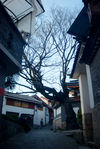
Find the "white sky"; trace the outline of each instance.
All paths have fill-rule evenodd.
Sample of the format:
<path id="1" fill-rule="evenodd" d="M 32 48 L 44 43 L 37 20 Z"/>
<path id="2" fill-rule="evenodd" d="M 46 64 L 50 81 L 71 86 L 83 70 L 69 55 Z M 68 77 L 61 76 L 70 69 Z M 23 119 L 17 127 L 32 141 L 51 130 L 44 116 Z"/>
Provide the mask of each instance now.
<path id="1" fill-rule="evenodd" d="M 80 11 L 82 9 L 83 5 L 82 0 L 42 0 L 42 3 L 45 10 L 45 14 L 48 14 L 50 10 L 50 8 L 57 7 L 62 7 L 67 8 L 73 10 L 78 9 Z"/>

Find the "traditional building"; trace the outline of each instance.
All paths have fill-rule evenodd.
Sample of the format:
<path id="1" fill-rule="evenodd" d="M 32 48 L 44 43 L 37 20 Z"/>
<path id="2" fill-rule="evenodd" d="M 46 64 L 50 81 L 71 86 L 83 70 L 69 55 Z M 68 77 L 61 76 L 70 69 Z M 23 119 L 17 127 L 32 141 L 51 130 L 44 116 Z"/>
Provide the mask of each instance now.
<path id="1" fill-rule="evenodd" d="M 62 130 L 66 129 L 66 114 L 63 104 L 62 106 L 59 102 L 55 102 L 57 103 L 53 106 L 54 110 L 54 115 L 53 126 L 53 130 L 62 129 Z"/>
<path id="2" fill-rule="evenodd" d="M 8 13 L 13 20 L 13 21 L 16 25 L 18 29 L 22 34 L 23 37 L 27 36 L 25 37 L 28 37 L 31 33 L 32 35 L 34 31 L 35 21 L 35 17 L 39 15 L 44 12 L 44 10 L 41 0 L 27 0 L 29 1 L 25 0 L 21 1 L 15 0 L 1 0 L 1 1 L 3 4 Z"/>
<path id="3" fill-rule="evenodd" d="M 37 99 L 38 101 L 42 101 L 42 104 L 44 107 L 47 107 L 48 109 L 47 112 L 45 113 L 47 115 L 47 117 L 45 117 L 45 125 L 49 121 L 49 123 L 51 125 L 53 124 L 53 119 L 54 119 L 54 113 L 53 113 L 53 109 L 51 104 L 51 101 L 49 101 L 47 98 L 44 97 L 39 97 L 36 95 L 32 96 Z M 49 115 L 49 120 L 48 120 L 48 115 Z M 46 113 L 47 113 L 47 114 Z M 48 114 L 49 113 L 49 114 Z"/>
<path id="4" fill-rule="evenodd" d="M 80 108 L 80 97 L 79 88 L 79 84 L 78 80 L 73 80 L 71 81 L 66 83 L 66 88 L 70 89 L 69 90 L 69 99 L 72 105 L 74 111 L 77 115 L 77 113 Z M 67 115 L 66 114 L 64 105 L 59 103 L 60 102 L 56 102 L 53 106 L 54 110 L 54 120 L 53 125 L 54 129 L 66 129 L 67 123 L 66 124 L 66 119 Z"/>
<path id="5" fill-rule="evenodd" d="M 69 97 L 73 97 L 71 98 L 75 101 L 76 99 L 76 101 L 80 101 L 80 96 L 79 85 L 79 81 L 77 80 L 71 80 L 71 81 L 66 83 L 66 86 L 69 90 Z"/>
<path id="6" fill-rule="evenodd" d="M 23 47 L 25 44 L 25 42 L 22 37 L 12 20 L 5 9 L 2 3 L 0 2 L 0 33 L 0 112 L 1 114 L 2 105 L 2 101 L 4 93 L 4 87 L 5 77 L 9 75 L 13 74 L 17 72 L 21 69 L 21 65 L 22 55 L 24 49 Z"/>
<path id="7" fill-rule="evenodd" d="M 21 69 L 22 56 L 24 48 L 26 43 L 25 40 L 24 40 L 26 37 L 30 37 L 28 36 L 33 33 L 34 29 L 35 21 L 35 17 L 40 14 L 44 12 L 44 9 L 42 5 L 41 0 L 31 0 L 27 1 L 25 0 L 21 1 L 15 0 L 1 0 L 0 3 L 0 114 L 2 110 L 2 104 L 4 92 L 4 89 L 5 77 L 16 73 Z M 24 36 L 24 39 L 23 38 Z"/>
<path id="8" fill-rule="evenodd" d="M 79 80 L 80 91 L 81 105 L 82 110 L 83 126 L 83 134 L 86 141 L 94 140 L 99 147 L 100 143 L 100 121 L 99 117 L 100 113 L 100 93 L 99 95 L 100 89 L 100 83 L 99 85 L 100 77 L 99 73 L 100 71 L 100 20 L 100 1 L 98 0 L 83 0 L 84 2 L 84 7 L 70 28 L 68 32 L 70 34 L 76 37 L 76 39 L 79 43 L 77 50 L 75 59 L 71 75 L 71 77 L 76 79 L 77 77 Z"/>
<path id="9" fill-rule="evenodd" d="M 37 96 L 31 97 L 33 96 L 20 95 L 15 93 L 5 92 L 4 99 L 3 98 L 3 103 L 2 114 L 7 115 L 13 117 L 14 117 L 18 120 L 20 118 L 24 118 L 29 119 L 30 117 L 30 122 L 31 126 L 37 127 L 36 126 L 40 127 L 40 122 L 42 118 L 43 120 L 43 124 L 44 126 L 48 124 L 49 124 L 49 108 L 46 104 L 44 105 L 41 99 Z M 38 97 L 38 99 L 36 98 L 34 97 Z"/>

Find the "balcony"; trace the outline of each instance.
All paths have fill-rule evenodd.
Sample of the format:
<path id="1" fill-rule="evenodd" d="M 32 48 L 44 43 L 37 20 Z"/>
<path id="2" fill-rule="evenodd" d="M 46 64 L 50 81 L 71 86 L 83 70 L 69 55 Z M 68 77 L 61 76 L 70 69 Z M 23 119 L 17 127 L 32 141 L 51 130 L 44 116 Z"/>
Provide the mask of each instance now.
<path id="1" fill-rule="evenodd" d="M 0 3 L 0 61 L 5 65 L 6 75 L 14 74 L 14 73 L 18 72 L 21 67 L 22 56 L 24 48 L 25 42 L 22 37 L 20 33 L 17 28 L 13 22 L 11 18 L 8 14 L 1 2 Z"/>

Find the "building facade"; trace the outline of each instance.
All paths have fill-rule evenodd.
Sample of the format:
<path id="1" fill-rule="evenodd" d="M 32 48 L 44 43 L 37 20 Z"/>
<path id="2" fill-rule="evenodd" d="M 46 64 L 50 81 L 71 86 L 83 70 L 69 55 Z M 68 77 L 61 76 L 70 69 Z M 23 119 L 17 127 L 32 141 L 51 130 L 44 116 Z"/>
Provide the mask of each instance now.
<path id="1" fill-rule="evenodd" d="M 58 105 L 60 106 L 55 107 L 54 110 L 54 114 L 53 127 L 54 130 L 61 129 L 63 130 L 66 129 L 66 115 L 65 111 L 64 106 Z"/>
<path id="2" fill-rule="evenodd" d="M 74 22 L 69 30 L 70 34 L 75 36 L 79 43 L 79 45 L 77 49 L 75 60 L 71 76 L 73 78 L 78 78 L 79 80 L 80 89 L 81 103 L 82 114 L 83 126 L 83 134 L 86 142 L 87 141 L 94 141 L 99 149 L 100 145 L 100 121 L 99 117 L 100 111 L 100 98 L 99 93 L 100 87 L 99 83 L 100 79 L 99 71 L 100 73 L 100 22 L 97 20 L 100 20 L 100 4 L 99 0 L 95 1 L 95 0 L 88 1 L 83 0 L 84 2 L 84 7 L 83 9 Z M 79 26 L 79 28 L 76 27 Z"/>
<path id="3" fill-rule="evenodd" d="M 53 104 L 54 112 L 53 128 L 54 130 L 59 129 L 65 130 L 67 126 L 66 117 L 67 119 L 67 117 L 64 105 L 59 103 L 60 102 L 56 102 L 54 106 Z M 78 110 L 80 109 L 80 102 L 79 97 L 77 100 L 77 97 L 73 98 L 74 97 L 69 97 L 69 99 L 72 105 L 74 111 L 77 117 Z"/>
<path id="4" fill-rule="evenodd" d="M 15 117 L 18 119 L 22 117 L 26 118 L 29 117 L 31 118 L 31 126 L 35 127 L 37 127 L 35 126 L 40 127 L 40 124 L 42 118 L 43 120 L 43 124 L 44 126 L 48 124 L 49 124 L 49 111 L 48 107 L 43 105 L 41 99 L 39 102 L 37 99 L 30 96 L 23 95 L 19 95 L 14 93 L 5 92 L 4 99 L 3 98 L 3 103 L 2 114 Z"/>
<path id="5" fill-rule="evenodd" d="M 26 44 L 25 40 L 24 39 L 29 36 L 26 36 L 32 34 L 34 30 L 35 21 L 35 17 L 40 14 L 44 12 L 44 9 L 40 0 L 34 0 L 24 1 L 26 0 L 21 1 L 13 0 L 14 1 L 6 0 L 1 0 L 0 3 L 0 20 L 3 20 L 1 21 L 0 22 L 0 114 L 2 110 L 2 105 L 4 93 L 5 77 L 17 73 L 20 69 L 21 71 L 21 65 L 23 52 Z"/>

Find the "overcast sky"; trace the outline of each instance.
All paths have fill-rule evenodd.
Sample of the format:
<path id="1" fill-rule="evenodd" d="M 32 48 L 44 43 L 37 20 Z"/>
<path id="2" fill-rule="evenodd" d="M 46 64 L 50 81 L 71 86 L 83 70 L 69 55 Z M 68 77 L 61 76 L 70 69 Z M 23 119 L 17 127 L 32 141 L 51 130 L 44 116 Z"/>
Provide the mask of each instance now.
<path id="1" fill-rule="evenodd" d="M 62 7 L 67 8 L 72 10 L 76 9 L 81 10 L 83 6 L 82 0 L 42 0 L 43 6 L 45 10 L 45 14 L 48 14 L 50 10 L 50 8 L 57 7 L 55 6 L 59 7 Z"/>

